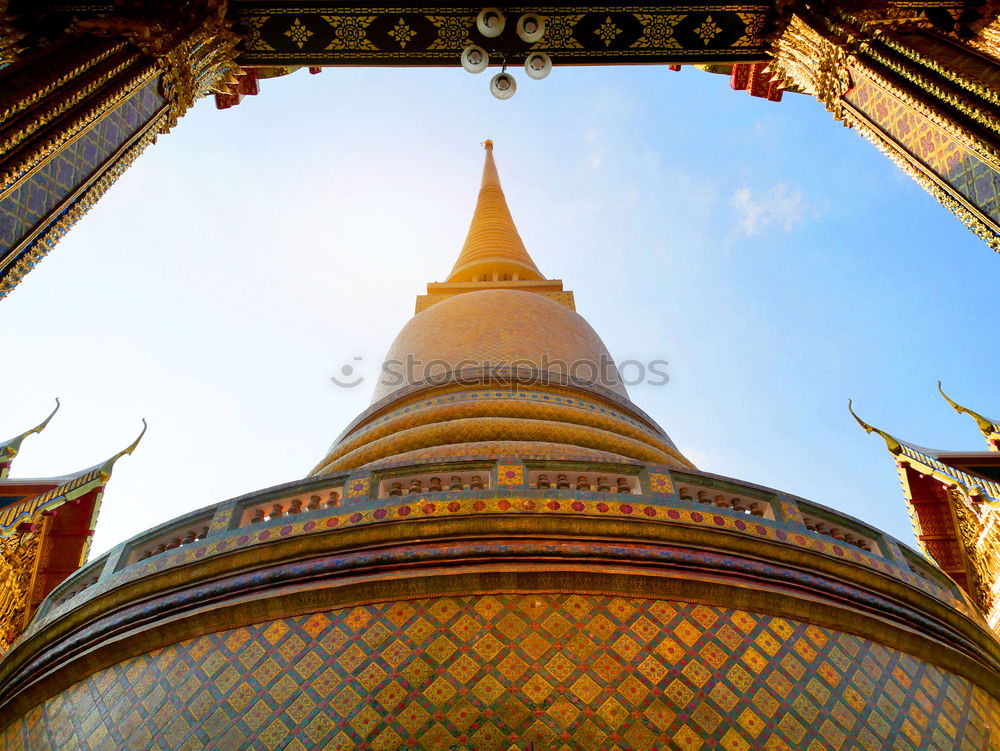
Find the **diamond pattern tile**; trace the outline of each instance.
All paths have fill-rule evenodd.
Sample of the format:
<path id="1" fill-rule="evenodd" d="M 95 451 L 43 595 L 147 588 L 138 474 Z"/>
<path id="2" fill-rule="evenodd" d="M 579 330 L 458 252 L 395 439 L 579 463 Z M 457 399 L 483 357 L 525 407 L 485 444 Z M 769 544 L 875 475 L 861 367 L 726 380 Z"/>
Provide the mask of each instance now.
<path id="1" fill-rule="evenodd" d="M 5 193 L 0 203 L 0 254 L 17 243 L 81 185 L 121 146 L 165 104 L 158 91 L 158 79 L 151 81 L 137 89 L 132 95 L 70 142 L 17 186 Z M 0 186 L 4 190 L 10 186 Z"/>
<path id="2" fill-rule="evenodd" d="M 971 683 L 899 651 L 849 635 L 790 620 L 705 605 L 580 595 L 510 594 L 385 603 L 271 621 L 191 639 L 100 671 L 32 710 L 0 734 L 0 751 L 131 749 L 401 749 L 543 749 L 824 749 L 828 751 L 976 751 L 997 746 L 1000 704 Z"/>

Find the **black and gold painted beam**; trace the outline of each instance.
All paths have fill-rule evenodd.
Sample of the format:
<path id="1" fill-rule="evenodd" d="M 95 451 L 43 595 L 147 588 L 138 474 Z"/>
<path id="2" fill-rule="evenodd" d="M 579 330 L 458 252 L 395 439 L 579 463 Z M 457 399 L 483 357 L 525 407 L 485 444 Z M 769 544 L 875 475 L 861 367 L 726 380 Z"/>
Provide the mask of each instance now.
<path id="1" fill-rule="evenodd" d="M 454 66 L 463 47 L 475 43 L 489 49 L 496 46 L 496 40 L 483 37 L 476 28 L 476 16 L 482 6 L 438 6 L 348 7 L 332 3 L 298 3 L 293 6 L 266 2 L 236 2 L 230 6 L 230 16 L 244 35 L 237 60 L 244 65 L 311 65 Z M 523 12 L 538 12 L 546 18 L 545 36 L 533 45 L 521 41 L 514 33 L 504 33 L 503 49 L 516 60 L 535 48 L 547 52 L 558 65 L 577 64 L 734 62 L 766 59 L 765 31 L 774 14 L 772 1 L 735 3 L 699 2 L 682 4 L 535 6 L 505 8 L 510 28 Z"/>
<path id="2" fill-rule="evenodd" d="M 458 5 L 443 3 L 404 3 L 385 6 L 324 1 L 284 2 L 257 0 L 185 0 L 188 5 L 213 5 L 219 7 L 242 38 L 237 61 L 244 66 L 311 66 L 360 65 L 383 66 L 456 66 L 460 51 L 470 43 L 494 46 L 477 32 L 475 18 L 484 5 Z M 517 57 L 532 48 L 546 51 L 559 64 L 706 63 L 766 60 L 766 35 L 776 16 L 774 0 L 747 0 L 743 2 L 694 1 L 639 4 L 622 3 L 503 6 L 511 32 L 503 35 L 504 50 Z M 46 18 L 46 29 L 70 28 L 89 18 L 128 15 L 128 6 L 150 6 L 151 2 L 34 1 L 33 15 Z M 522 42 L 512 31 L 518 17 L 526 12 L 539 13 L 547 20 L 545 36 L 533 45 Z"/>

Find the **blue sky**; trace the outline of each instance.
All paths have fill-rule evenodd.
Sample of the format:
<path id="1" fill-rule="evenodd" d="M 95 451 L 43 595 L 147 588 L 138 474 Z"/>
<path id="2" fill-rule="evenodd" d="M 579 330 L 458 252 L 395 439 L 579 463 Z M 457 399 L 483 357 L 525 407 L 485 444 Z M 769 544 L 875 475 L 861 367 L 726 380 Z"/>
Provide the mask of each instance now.
<path id="1" fill-rule="evenodd" d="M 45 433 L 26 441 L 14 468 L 17 476 L 59 475 L 99 462 L 132 440 L 145 416 L 151 427 L 137 453 L 120 462 L 106 494 L 94 553 L 189 510 L 306 474 L 345 425 L 367 405 L 382 357 L 428 282 L 444 279 L 462 244 L 476 198 L 484 138 L 491 138 L 509 204 L 525 243 L 543 273 L 563 280 L 616 359 L 669 360 L 667 387 L 632 387 L 631 395 L 702 469 L 786 490 L 855 515 L 909 542 L 913 540 L 894 468 L 880 440 L 863 434 L 846 411 L 849 396 L 862 416 L 906 440 L 952 450 L 985 448 L 971 420 L 954 413 L 934 391 L 937 378 L 957 401 L 999 415 L 996 293 L 1000 259 L 876 150 L 807 97 L 790 95 L 777 104 L 732 91 L 722 76 L 651 66 L 558 68 L 540 83 L 520 74 L 518 94 L 503 103 L 488 95 L 487 78 L 456 70 L 329 70 L 262 82 L 262 94 L 222 113 L 205 99 L 130 170 L 0 307 L 8 364 L 0 373 L 5 400 L 0 434 L 15 434 L 45 416 L 57 395 L 64 407 Z M 336 389 L 327 379 L 356 356 L 368 381 L 354 390 Z"/>

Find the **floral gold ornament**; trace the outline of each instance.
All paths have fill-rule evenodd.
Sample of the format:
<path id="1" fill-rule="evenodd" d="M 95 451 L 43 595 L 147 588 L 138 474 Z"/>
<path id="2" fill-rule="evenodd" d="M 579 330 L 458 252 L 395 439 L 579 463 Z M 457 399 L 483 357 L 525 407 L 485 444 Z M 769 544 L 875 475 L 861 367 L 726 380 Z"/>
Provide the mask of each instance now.
<path id="1" fill-rule="evenodd" d="M 301 48 L 314 33 L 303 25 L 300 19 L 295 19 L 292 24 L 284 33 L 288 37 Z"/>
<path id="2" fill-rule="evenodd" d="M 722 28 L 712 20 L 711 16 L 708 16 L 703 23 L 698 26 L 695 30 L 695 34 L 707 45 L 720 33 L 722 32 Z"/>
<path id="3" fill-rule="evenodd" d="M 603 23 L 597 28 L 596 35 L 608 48 L 622 32 L 620 28 L 613 21 L 610 16 L 607 16 Z"/>
<path id="4" fill-rule="evenodd" d="M 399 44 L 401 48 L 405 48 L 407 43 L 416 36 L 416 32 L 407 24 L 403 18 L 400 18 L 389 34 Z"/>

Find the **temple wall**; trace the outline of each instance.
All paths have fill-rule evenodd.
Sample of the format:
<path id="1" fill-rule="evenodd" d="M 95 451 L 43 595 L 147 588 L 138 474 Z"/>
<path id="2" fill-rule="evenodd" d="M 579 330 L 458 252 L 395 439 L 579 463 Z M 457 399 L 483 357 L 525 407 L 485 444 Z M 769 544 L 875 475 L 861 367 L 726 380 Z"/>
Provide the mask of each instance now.
<path id="1" fill-rule="evenodd" d="M 1000 703 L 967 680 L 897 650 L 845 633 L 774 616 L 688 602 L 581 594 L 528 594 L 520 593 L 385 602 L 273 620 L 197 637 L 111 665 L 48 699 L 0 733 L 0 751 L 98 749 L 477 749 L 755 749 L 975 751 L 1000 746 Z"/>

